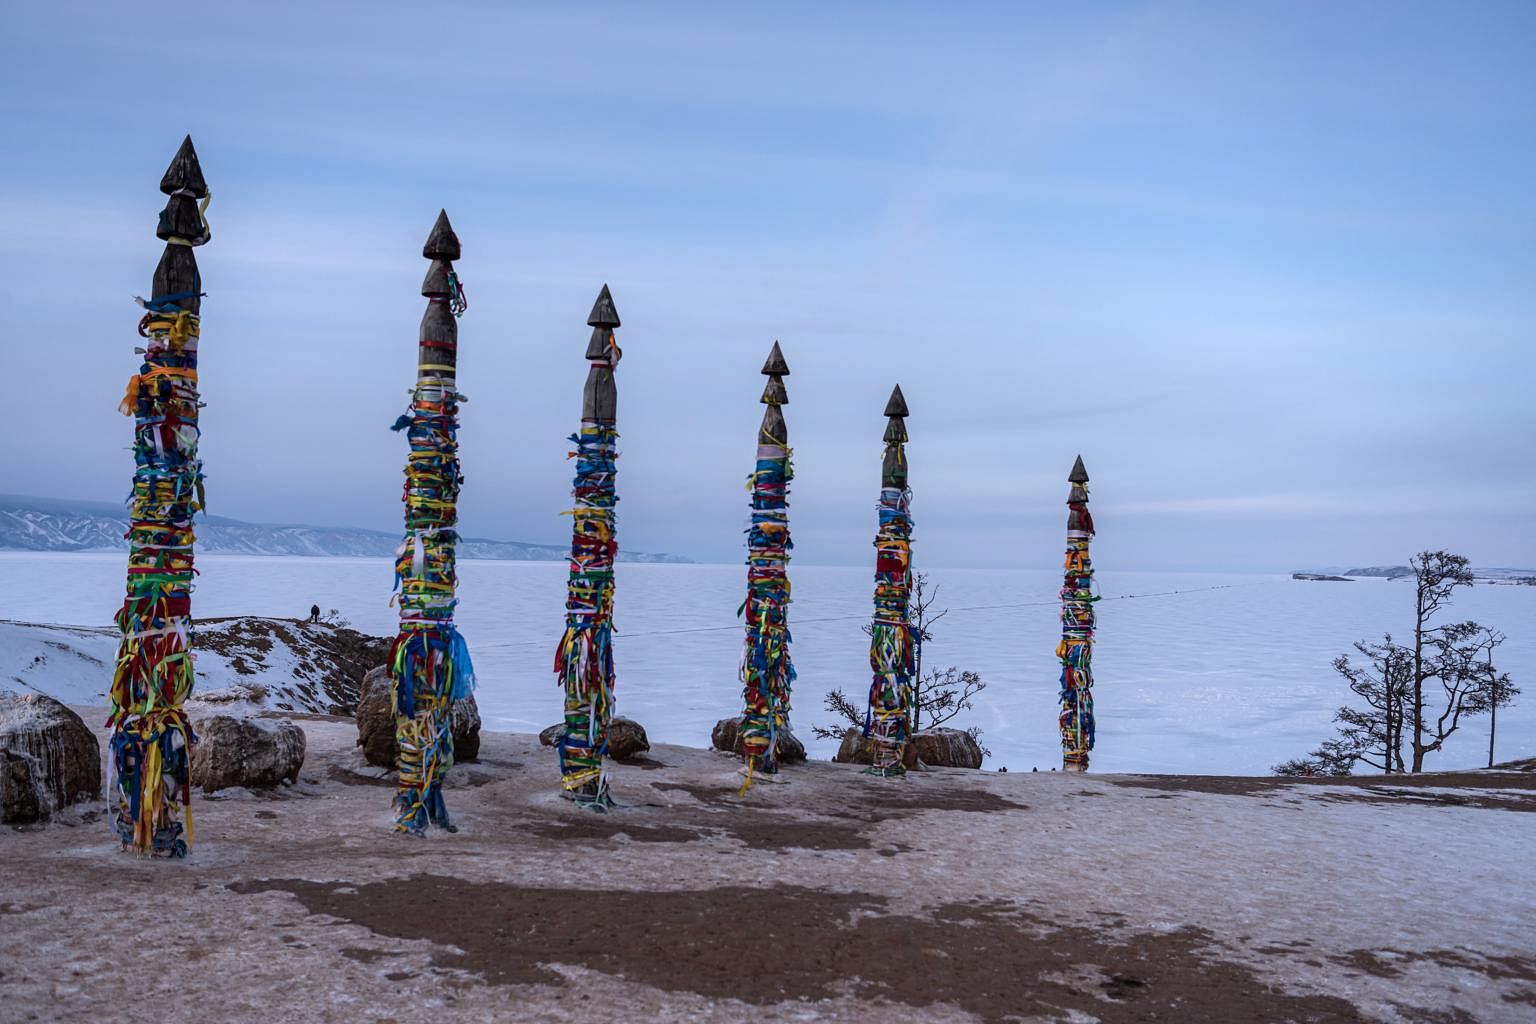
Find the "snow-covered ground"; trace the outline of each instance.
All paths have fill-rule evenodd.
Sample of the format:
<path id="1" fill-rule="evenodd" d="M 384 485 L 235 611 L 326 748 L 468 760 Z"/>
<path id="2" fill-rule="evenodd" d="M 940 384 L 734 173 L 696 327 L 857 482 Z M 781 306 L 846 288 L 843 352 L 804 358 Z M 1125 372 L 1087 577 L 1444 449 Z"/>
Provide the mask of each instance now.
<path id="1" fill-rule="evenodd" d="M 1277 761 L 1304 753 L 1330 732 L 1330 715 L 1348 693 L 1328 666 L 1355 640 L 1408 629 L 1413 593 L 1404 582 L 1304 583 L 1283 576 L 1117 572 L 1103 568 L 1096 668 L 1097 771 L 1262 774 Z M 617 595 L 618 709 L 643 723 L 655 741 L 706 746 L 712 722 L 736 710 L 744 575 L 741 566 L 620 564 Z M 967 721 L 981 726 L 993 754 L 986 767 L 1018 771 L 1060 763 L 1056 735 L 1057 573 L 932 569 L 942 605 L 951 608 L 925 653 L 929 666 L 955 665 L 979 671 L 989 684 Z M 486 728 L 533 732 L 559 719 L 561 698 L 550 669 L 563 614 L 565 567 L 558 563 L 462 561 L 459 622 L 474 652 Z M 383 636 L 393 633 L 392 566 L 382 559 L 200 556 L 196 614 L 303 616 L 312 603 L 336 609 L 358 629 Z M 809 723 L 829 721 L 820 700 L 829 688 L 842 687 L 861 700 L 868 684 L 866 622 L 870 606 L 870 574 L 866 569 L 795 566 L 791 621 L 798 672 L 793 718 L 803 739 Z M 0 553 L 0 619 L 107 626 L 123 591 L 120 555 Z M 1459 592 L 1446 618 L 1473 618 L 1509 634 L 1498 660 L 1528 693 L 1499 717 L 1499 760 L 1536 754 L 1536 587 L 1480 586 Z M 1430 764 L 1439 769 L 1473 767 L 1487 762 L 1486 719 L 1473 719 Z M 813 756 L 830 756 L 830 745 L 811 742 Z"/>
<path id="2" fill-rule="evenodd" d="M 1536 996 L 1536 776 L 1485 772 L 1393 783 L 934 771 L 886 781 L 828 762 L 786 766 L 782 781 L 741 795 L 730 755 L 658 744 L 643 761 L 613 767 L 614 812 L 595 816 L 559 798 L 555 757 L 532 736 L 482 733 L 481 761 L 452 768 L 444 795 L 460 831 L 417 840 L 391 834 L 390 783 L 362 762 L 351 720 L 305 718 L 308 746 L 300 784 L 270 794 L 233 790 L 194 799 L 198 841 L 186 862 L 144 862 L 118 852 L 97 805 L 79 805 L 54 824 L 0 837 L 0 1019 L 77 1021 L 260 1020 L 265 1022 L 638 1020 L 664 1022 L 889 1021 L 1232 1024 L 1236 1022 L 1528 1024 Z"/>

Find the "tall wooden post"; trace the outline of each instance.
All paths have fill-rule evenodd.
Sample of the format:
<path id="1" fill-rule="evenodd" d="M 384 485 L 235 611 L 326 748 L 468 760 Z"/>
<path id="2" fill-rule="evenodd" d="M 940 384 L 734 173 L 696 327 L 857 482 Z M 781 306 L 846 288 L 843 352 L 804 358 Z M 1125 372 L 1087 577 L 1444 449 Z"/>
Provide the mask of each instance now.
<path id="1" fill-rule="evenodd" d="M 442 777 L 453 762 L 453 742 L 448 713 L 453 702 L 467 696 L 474 687 L 473 667 L 466 643 L 455 627 L 457 503 L 461 480 L 457 438 L 459 403 L 466 400 L 456 387 L 457 319 L 467 306 L 453 263 L 460 257 L 460 245 L 444 210 L 439 216 L 422 251 L 431 262 L 421 290 L 428 303 L 420 326 L 417 375 L 410 410 L 392 428 L 406 431 L 410 447 L 404 478 L 405 539 L 397 553 L 396 580 L 399 591 L 399 632 L 390 650 L 391 694 L 399 748 L 396 831 L 421 834 L 429 823 L 453 831 L 441 792 Z"/>
<path id="2" fill-rule="evenodd" d="M 1091 664 L 1096 616 L 1094 605 L 1098 599 L 1093 593 L 1093 571 L 1089 548 L 1094 534 L 1094 525 L 1087 508 L 1089 476 L 1079 455 L 1069 475 L 1067 542 L 1061 602 L 1062 637 L 1056 652 L 1061 663 L 1060 696 L 1062 708 L 1060 716 L 1064 771 L 1086 771 L 1095 739 Z"/>
<path id="3" fill-rule="evenodd" d="M 115 829 L 123 848 L 160 857 L 184 857 L 194 841 L 190 796 L 189 747 L 195 740 L 182 706 L 193 690 L 191 595 L 194 571 L 193 514 L 204 506 L 201 464 L 198 453 L 200 407 L 197 370 L 201 281 L 193 249 L 211 238 L 205 216 L 209 194 L 190 135 L 183 142 L 159 184 L 169 198 L 155 234 L 167 244 L 154 274 L 150 298 L 138 300 L 146 311 L 138 324 L 144 357 L 139 372 L 129 380 L 120 411 L 135 418 L 134 455 L 136 466 L 131 497 L 126 599 L 115 617 L 122 634 L 110 695 L 111 757 L 115 794 Z"/>
<path id="4" fill-rule="evenodd" d="M 749 479 L 752 497 L 752 520 L 748 532 L 748 592 L 745 604 L 746 634 L 740 672 L 745 707 L 742 728 L 746 780 L 743 790 L 751 786 L 755 773 L 775 774 L 777 770 L 776 746 L 778 734 L 787 729 L 792 685 L 796 675 L 790 654 L 791 635 L 786 621 L 791 589 L 786 570 L 792 543 L 789 534 L 787 492 L 793 474 L 787 428 L 781 407 L 789 402 L 783 379 L 790 371 L 776 340 L 761 372 L 769 378 L 760 401 L 767 406 L 760 426 L 755 470 Z"/>
<path id="5" fill-rule="evenodd" d="M 905 747 L 910 735 L 915 665 L 915 639 L 908 615 L 911 578 L 911 519 L 907 461 L 904 446 L 908 436 L 904 420 L 909 412 L 899 385 L 895 386 L 883 414 L 888 418 L 882 467 L 882 486 L 879 506 L 873 618 L 871 629 L 870 663 L 873 673 L 865 731 L 878 743 L 870 774 L 889 775 L 903 774 Z"/>
<path id="6" fill-rule="evenodd" d="M 621 323 L 606 283 L 602 288 L 586 323 L 593 328 L 584 357 L 591 362 L 584 391 L 580 432 L 569 437 L 575 444 L 576 473 L 573 483 L 573 520 L 566 608 L 566 626 L 555 655 L 554 671 L 564 690 L 564 727 L 557 742 L 563 789 L 571 794 L 579 805 L 601 811 L 612 805 L 605 767 L 615 679 L 611 640 L 616 542 L 616 385 L 614 372 L 621 356 L 614 331 Z"/>

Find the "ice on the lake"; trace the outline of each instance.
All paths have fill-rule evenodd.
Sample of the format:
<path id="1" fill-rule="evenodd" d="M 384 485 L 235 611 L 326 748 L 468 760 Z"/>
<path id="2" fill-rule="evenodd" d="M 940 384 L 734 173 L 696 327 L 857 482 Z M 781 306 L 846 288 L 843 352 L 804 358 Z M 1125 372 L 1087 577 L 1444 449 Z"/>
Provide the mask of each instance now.
<path id="1" fill-rule="evenodd" d="M 1333 711 L 1350 695 L 1329 664 L 1355 640 L 1404 631 L 1410 623 L 1412 591 L 1408 584 L 1370 581 L 1334 586 L 1260 575 L 1117 572 L 1101 566 L 1095 663 L 1096 771 L 1261 774 L 1276 762 L 1303 754 L 1331 732 Z M 618 713 L 642 722 L 654 742 L 707 746 L 714 721 L 740 710 L 741 621 L 734 615 L 745 593 L 745 569 L 734 565 L 655 565 L 619 564 L 615 617 Z M 923 652 L 925 667 L 957 666 L 977 671 L 989 684 L 972 713 L 954 724 L 981 726 L 991 768 L 1047 770 L 1061 763 L 1057 731 L 1059 571 L 928 570 L 950 611 Z M 535 732 L 561 718 L 561 694 L 551 668 L 562 625 L 566 567 L 561 563 L 464 561 L 456 620 L 471 646 L 479 682 L 477 697 L 487 729 Z M 305 617 L 311 604 L 338 609 L 357 629 L 385 637 L 395 632 L 392 563 L 385 559 L 257 557 L 202 555 L 192 608 L 199 618 L 234 615 Z M 122 592 L 123 559 L 117 554 L 0 553 L 0 618 L 94 626 L 103 631 L 76 646 L 93 658 L 49 667 L 47 691 L 78 703 L 102 702 L 117 644 L 110 622 Z M 810 723 L 832 723 L 821 700 L 834 687 L 862 702 L 871 679 L 864 626 L 871 612 L 872 568 L 794 566 L 790 620 L 797 671 L 792 721 L 813 757 L 830 758 L 835 745 L 810 737 Z M 1475 619 L 1509 634 L 1497 657 L 1519 686 L 1536 670 L 1536 587 L 1478 586 L 1458 592 L 1448 616 Z M 1536 754 L 1536 696 L 1499 713 L 1499 760 Z M 1468 768 L 1487 763 L 1487 718 L 1473 718 L 1428 763 L 1434 769 Z M 19 673 L 48 637 L 42 629 L 0 646 L 0 686 Z M 50 586 L 16 585 L 42 578 Z"/>

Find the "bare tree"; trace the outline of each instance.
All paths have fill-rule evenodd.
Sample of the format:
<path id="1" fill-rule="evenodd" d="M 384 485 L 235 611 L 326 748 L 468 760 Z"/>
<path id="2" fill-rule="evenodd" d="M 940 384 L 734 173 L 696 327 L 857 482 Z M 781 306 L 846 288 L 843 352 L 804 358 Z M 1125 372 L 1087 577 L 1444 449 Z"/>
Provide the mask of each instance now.
<path id="1" fill-rule="evenodd" d="M 1337 735 L 1323 742 L 1307 756 L 1272 767 L 1276 775 L 1350 774 L 1357 762 L 1388 773 L 1405 771 L 1404 748 L 1410 749 L 1409 771 L 1422 772 L 1426 755 L 1441 750 L 1465 717 L 1493 713 L 1519 693 L 1506 674 L 1494 668 L 1492 653 L 1505 639 L 1502 634 L 1472 621 L 1433 625 L 1430 620 L 1448 604 L 1455 589 L 1473 584 L 1467 558 L 1444 551 L 1423 552 L 1411 559 L 1416 581 L 1413 645 L 1398 645 L 1388 633 L 1380 644 L 1361 641 L 1353 645 L 1365 663 L 1354 663 L 1348 655 L 1340 656 L 1332 665 L 1366 706 L 1345 705 L 1336 712 Z M 1490 728 L 1490 757 L 1494 734 Z"/>
<path id="2" fill-rule="evenodd" d="M 1488 768 L 1495 765 L 1495 749 L 1497 710 L 1512 703 L 1521 691 L 1514 686 L 1508 673 L 1495 672 L 1492 663 L 1491 650 L 1504 640 L 1503 634 L 1499 634 L 1489 648 L 1480 687 L 1472 699 L 1477 713 L 1486 709 L 1490 716 Z"/>
<path id="3" fill-rule="evenodd" d="M 840 740 L 850 726 L 863 730 L 866 712 L 851 701 L 840 687 L 828 693 L 824 699 L 824 704 L 827 710 L 835 715 L 841 721 L 830 726 L 813 724 L 809 727 L 816 738 Z"/>
<path id="4" fill-rule="evenodd" d="M 1381 643 L 1356 642 L 1353 646 L 1366 663 L 1353 663 L 1348 655 L 1341 655 L 1332 665 L 1354 693 L 1367 703 L 1366 711 L 1350 706 L 1341 707 L 1335 715 L 1343 739 L 1360 751 L 1357 759 L 1386 773 L 1404 771 L 1401 722 L 1412 675 L 1409 649 L 1395 643 L 1390 634 L 1385 634 Z"/>
<path id="5" fill-rule="evenodd" d="M 1456 731 L 1462 718 L 1495 711 L 1497 707 L 1507 705 L 1519 691 L 1513 686 L 1508 673 L 1500 673 L 1493 664 L 1493 651 L 1505 641 L 1504 634 L 1469 621 L 1439 627 L 1426 637 L 1425 679 L 1438 681 L 1441 692 L 1437 705 L 1439 713 L 1433 717 L 1425 716 L 1423 735 L 1415 747 L 1426 754 L 1442 749 L 1446 739 Z"/>
<path id="6" fill-rule="evenodd" d="M 1473 585 L 1473 575 L 1466 557 L 1440 550 L 1420 552 L 1409 561 L 1415 575 L 1416 598 L 1413 637 L 1413 670 L 1412 689 L 1408 710 L 1409 735 L 1412 753 L 1412 772 L 1422 772 L 1424 756 L 1432 749 L 1439 749 L 1442 739 L 1431 748 L 1424 740 L 1426 720 L 1425 682 L 1427 678 L 1425 655 L 1427 646 L 1432 646 L 1436 627 L 1429 626 L 1429 620 L 1450 600 L 1456 588 Z"/>
<path id="7" fill-rule="evenodd" d="M 1388 633 L 1380 644 L 1358 640 L 1353 646 L 1364 662 L 1354 662 L 1348 654 L 1337 657 L 1332 665 L 1355 695 L 1367 704 L 1364 709 L 1349 704 L 1339 708 L 1334 717 L 1338 734 L 1321 742 L 1307 757 L 1288 761 L 1271 768 L 1278 775 L 1349 775 L 1359 762 L 1387 773 L 1403 770 L 1401 734 L 1394 724 L 1401 722 L 1412 675 L 1411 650 L 1395 643 Z"/>
<path id="8" fill-rule="evenodd" d="M 914 733 L 943 725 L 974 706 L 974 699 L 987 685 L 977 672 L 951 667 L 923 672 L 923 645 L 932 639 L 932 626 L 948 614 L 948 609 L 933 609 L 939 593 L 939 584 L 930 585 L 927 573 L 913 573 L 908 615 L 914 638 L 915 654 L 913 694 L 909 716 L 910 731 Z M 866 723 L 866 711 L 863 705 L 854 703 L 841 688 L 830 691 L 824 700 L 825 707 L 840 720 L 831 726 L 811 725 L 812 734 L 821 739 L 841 739 L 850 726 L 862 730 Z M 972 726 L 965 730 L 980 743 L 981 728 Z"/>

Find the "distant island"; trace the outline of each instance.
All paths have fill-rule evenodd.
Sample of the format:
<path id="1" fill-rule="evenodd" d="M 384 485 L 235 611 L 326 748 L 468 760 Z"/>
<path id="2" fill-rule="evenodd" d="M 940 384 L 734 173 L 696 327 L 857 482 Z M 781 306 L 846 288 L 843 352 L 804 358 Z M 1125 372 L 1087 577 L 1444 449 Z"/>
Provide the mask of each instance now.
<path id="1" fill-rule="evenodd" d="M 1292 572 L 1292 579 L 1312 581 L 1349 581 L 1365 578 L 1376 578 L 1389 580 L 1410 579 L 1416 575 L 1409 565 L 1395 565 L 1358 568 L 1329 567 L 1316 570 L 1298 570 Z M 1479 583 L 1513 585 L 1536 585 L 1536 570 L 1505 568 L 1473 568 L 1474 579 Z"/>
<path id="2" fill-rule="evenodd" d="M 0 550 L 76 552 L 126 550 L 127 514 L 124 507 L 109 503 L 0 494 Z M 401 542 L 401 534 L 361 528 L 258 524 L 217 516 L 200 516 L 197 521 L 197 548 L 199 553 L 292 556 L 392 557 Z M 564 546 L 463 537 L 457 546 L 460 559 L 534 561 L 565 561 L 569 550 Z M 674 554 L 619 551 L 618 559 L 625 562 L 688 564 L 693 560 Z"/>
<path id="3" fill-rule="evenodd" d="M 1404 565 L 1394 566 L 1376 566 L 1346 570 L 1343 575 L 1350 577 L 1378 578 L 1395 579 L 1403 577 L 1412 577 L 1415 573 L 1410 566 Z"/>

